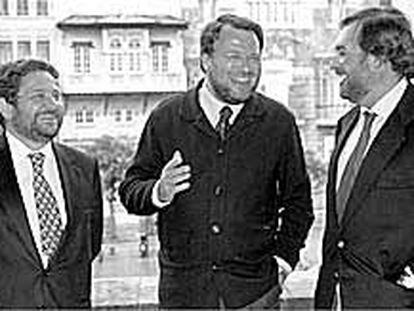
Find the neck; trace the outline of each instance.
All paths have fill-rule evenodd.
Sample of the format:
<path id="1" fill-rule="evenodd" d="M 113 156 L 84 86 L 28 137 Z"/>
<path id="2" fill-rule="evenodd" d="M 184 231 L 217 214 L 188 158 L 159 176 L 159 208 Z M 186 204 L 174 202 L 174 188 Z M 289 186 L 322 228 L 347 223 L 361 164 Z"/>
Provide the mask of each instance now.
<path id="1" fill-rule="evenodd" d="M 31 140 L 27 138 L 23 135 L 21 134 L 11 127 L 8 127 L 7 130 L 10 133 L 18 139 L 25 145 L 30 149 L 34 151 L 37 150 L 38 150 L 47 144 L 47 140 L 46 142 L 40 142 Z"/>
<path id="2" fill-rule="evenodd" d="M 385 75 L 381 77 L 380 76 L 374 88 L 363 98 L 357 103 L 359 106 L 363 106 L 369 108 L 373 106 L 387 93 L 399 83 L 403 76 L 398 75 L 394 75 L 390 76 Z"/>

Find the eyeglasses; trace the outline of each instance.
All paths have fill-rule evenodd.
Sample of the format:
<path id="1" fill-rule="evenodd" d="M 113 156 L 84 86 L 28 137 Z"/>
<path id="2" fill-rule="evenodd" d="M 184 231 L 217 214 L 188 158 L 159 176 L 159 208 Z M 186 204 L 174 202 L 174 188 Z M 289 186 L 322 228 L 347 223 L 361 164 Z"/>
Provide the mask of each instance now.
<path id="1" fill-rule="evenodd" d="M 54 101 L 55 102 L 62 102 L 63 100 L 62 93 L 58 90 L 54 90 L 50 92 L 44 91 L 35 91 L 33 92 L 20 95 L 18 93 L 18 97 L 25 97 L 31 101 L 35 103 L 41 103 L 49 99 Z"/>
<path id="2" fill-rule="evenodd" d="M 261 63 L 261 59 L 259 55 L 248 55 L 246 56 L 241 54 L 235 53 L 228 53 L 224 55 L 224 57 L 231 66 L 235 66 L 237 67 L 242 66 L 246 64 L 250 67 L 259 67 Z"/>

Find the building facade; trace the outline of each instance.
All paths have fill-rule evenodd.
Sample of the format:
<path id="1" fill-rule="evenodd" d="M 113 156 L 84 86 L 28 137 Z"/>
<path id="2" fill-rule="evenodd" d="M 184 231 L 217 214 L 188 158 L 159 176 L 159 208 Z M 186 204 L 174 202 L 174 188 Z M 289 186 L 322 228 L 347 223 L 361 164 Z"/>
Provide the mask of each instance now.
<path id="1" fill-rule="evenodd" d="M 105 1 L 101 7 L 95 9 L 102 14 L 88 14 L 93 8 L 85 9 L 81 1 L 70 2 L 51 0 L 0 0 L 0 64 L 23 58 L 38 58 L 51 62 L 61 72 L 61 82 L 67 107 L 67 115 L 62 126 L 58 139 L 64 142 L 75 145 L 88 143 L 103 135 L 117 137 L 124 136 L 134 141 L 138 138 L 149 112 L 162 98 L 187 89 L 187 75 L 184 63 L 184 49 L 183 32 L 187 27 L 187 21 L 165 14 L 139 15 L 133 10 L 142 11 L 137 2 L 129 2 L 130 13 L 125 14 L 125 6 L 119 5 L 120 11 L 116 11 L 116 1 Z M 176 0 L 166 0 L 164 8 L 177 10 Z M 112 9 L 117 14 L 104 14 Z M 71 14 L 78 11 L 87 13 L 79 14 Z"/>
<path id="2" fill-rule="evenodd" d="M 61 139 L 72 144 L 86 143 L 103 135 L 108 135 L 116 137 L 124 136 L 136 141 L 150 111 L 161 99 L 174 93 L 186 90 L 187 79 L 183 60 L 184 49 L 182 35 L 187 26 L 186 22 L 180 19 L 168 16 L 114 15 L 89 16 L 85 15 L 73 15 L 61 21 L 57 24 L 62 39 L 59 66 L 64 73 L 62 83 L 68 105 L 68 113 L 62 129 Z"/>

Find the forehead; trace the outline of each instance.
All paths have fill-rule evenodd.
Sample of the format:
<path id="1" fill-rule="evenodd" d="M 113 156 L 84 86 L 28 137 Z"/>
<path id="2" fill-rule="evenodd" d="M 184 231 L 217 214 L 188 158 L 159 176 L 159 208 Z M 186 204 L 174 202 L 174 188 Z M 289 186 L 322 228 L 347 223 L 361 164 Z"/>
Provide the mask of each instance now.
<path id="1" fill-rule="evenodd" d="M 254 32 L 250 30 L 238 29 L 233 27 L 229 25 L 224 25 L 221 30 L 219 37 L 215 44 L 215 50 L 226 49 L 224 50 L 231 49 L 247 49 L 251 51 L 259 53 L 259 42 L 257 37 Z"/>
<path id="2" fill-rule="evenodd" d="M 20 90 L 32 90 L 48 88 L 59 88 L 59 85 L 58 80 L 53 77 L 49 72 L 45 71 L 32 71 L 34 72 L 30 72 L 21 78 L 20 85 Z"/>
<path id="3" fill-rule="evenodd" d="M 336 50 L 341 49 L 360 49 L 357 39 L 358 37 L 359 28 L 359 24 L 357 23 L 353 23 L 351 24 L 346 26 L 341 29 L 334 43 L 334 47 Z"/>

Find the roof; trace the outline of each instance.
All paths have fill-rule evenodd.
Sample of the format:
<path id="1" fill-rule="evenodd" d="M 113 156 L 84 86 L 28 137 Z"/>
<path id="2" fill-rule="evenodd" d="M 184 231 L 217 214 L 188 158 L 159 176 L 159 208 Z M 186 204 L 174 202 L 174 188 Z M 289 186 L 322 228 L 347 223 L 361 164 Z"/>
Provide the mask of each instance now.
<path id="1" fill-rule="evenodd" d="M 172 27 L 184 29 L 188 27 L 188 22 L 182 19 L 167 15 L 136 15 L 114 14 L 112 15 L 72 15 L 57 23 L 57 27 L 60 28 L 88 27 L 93 28 L 127 28 L 138 27 L 143 28 L 166 27 L 170 28 Z"/>

